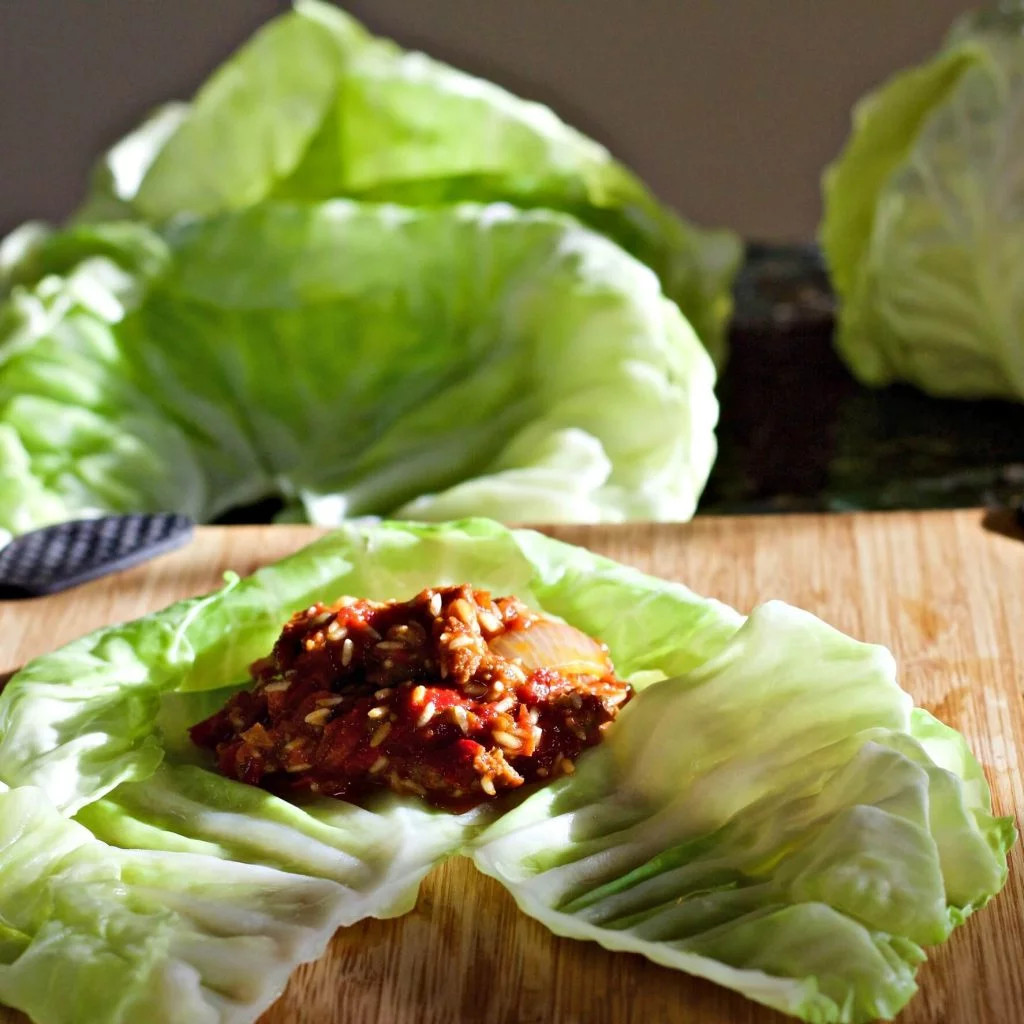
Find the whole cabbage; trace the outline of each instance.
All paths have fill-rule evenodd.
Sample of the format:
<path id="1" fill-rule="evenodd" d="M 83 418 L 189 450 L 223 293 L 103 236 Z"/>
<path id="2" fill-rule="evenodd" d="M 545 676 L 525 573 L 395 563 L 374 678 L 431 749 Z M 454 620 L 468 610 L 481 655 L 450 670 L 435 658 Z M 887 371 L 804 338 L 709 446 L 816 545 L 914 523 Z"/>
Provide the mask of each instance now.
<path id="1" fill-rule="evenodd" d="M 821 237 L 841 304 L 836 338 L 839 352 L 862 383 L 877 386 L 904 380 L 935 396 L 1024 398 L 1024 7 L 1013 4 L 995 12 L 969 18 L 956 25 L 940 52 L 924 65 L 901 73 L 856 106 L 852 134 L 844 151 L 824 177 L 825 213 Z"/>

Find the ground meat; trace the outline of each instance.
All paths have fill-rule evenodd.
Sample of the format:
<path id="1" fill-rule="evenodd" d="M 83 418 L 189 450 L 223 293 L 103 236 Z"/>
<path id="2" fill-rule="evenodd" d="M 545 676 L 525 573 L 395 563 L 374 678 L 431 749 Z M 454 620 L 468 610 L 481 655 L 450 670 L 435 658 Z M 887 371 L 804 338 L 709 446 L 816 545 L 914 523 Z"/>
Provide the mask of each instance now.
<path id="1" fill-rule="evenodd" d="M 424 590 L 409 602 L 377 602 L 346 597 L 329 606 L 317 604 L 291 617 L 269 656 L 251 665 L 254 686 L 233 696 L 223 709 L 191 729 L 193 742 L 216 753 L 219 770 L 231 777 L 283 793 L 306 791 L 358 801 L 376 786 L 416 794 L 439 806 L 460 810 L 527 782 L 573 773 L 575 758 L 598 740 L 630 695 L 629 685 L 616 677 L 605 647 L 577 630 L 536 613 L 511 596 L 492 600 L 488 593 L 463 586 Z"/>

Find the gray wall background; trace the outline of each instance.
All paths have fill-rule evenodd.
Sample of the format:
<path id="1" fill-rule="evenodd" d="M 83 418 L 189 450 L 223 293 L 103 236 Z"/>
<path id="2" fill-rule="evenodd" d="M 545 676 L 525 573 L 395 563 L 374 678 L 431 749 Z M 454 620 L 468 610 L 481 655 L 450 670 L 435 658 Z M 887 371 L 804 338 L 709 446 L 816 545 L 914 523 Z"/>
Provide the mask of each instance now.
<path id="1" fill-rule="evenodd" d="M 967 8 L 960 0 L 458 0 L 353 0 L 345 6 L 375 29 L 555 107 L 563 117 L 599 139 L 643 175 L 657 192 L 692 218 L 708 224 L 729 224 L 752 238 L 810 239 L 819 215 L 819 171 L 837 152 L 848 129 L 850 105 L 873 83 L 935 49 L 951 20 Z M 61 218 L 75 205 L 93 155 L 165 99 L 189 96 L 212 68 L 269 16 L 289 5 L 283 0 L 0 0 L 0 231 L 30 217 Z"/>

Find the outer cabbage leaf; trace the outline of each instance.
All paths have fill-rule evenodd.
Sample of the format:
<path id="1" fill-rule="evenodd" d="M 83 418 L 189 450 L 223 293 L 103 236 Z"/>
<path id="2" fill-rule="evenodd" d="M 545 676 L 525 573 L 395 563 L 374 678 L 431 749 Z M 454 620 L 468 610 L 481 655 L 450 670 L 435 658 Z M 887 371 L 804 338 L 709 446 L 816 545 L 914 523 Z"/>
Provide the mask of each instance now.
<path id="1" fill-rule="evenodd" d="M 1001 887 L 1013 827 L 991 815 L 985 779 L 958 735 L 912 706 L 894 681 L 891 657 L 782 604 L 765 605 L 747 620 L 718 602 L 537 534 L 474 520 L 444 525 L 348 525 L 282 562 L 139 621 L 101 630 L 25 666 L 0 697 L 0 996 L 42 1022 L 249 1021 L 273 998 L 296 963 L 318 955 L 334 927 L 368 916 L 387 917 L 410 909 L 421 877 L 437 862 L 461 849 L 509 887 L 524 909 L 560 933 L 602 942 L 710 978 L 812 1021 L 856 1021 L 893 1012 L 910 996 L 922 945 L 935 942 Z M 511 593 L 606 640 L 619 671 L 635 681 L 638 692 L 600 747 L 581 757 L 576 774 L 538 791 L 500 819 L 492 807 L 456 817 L 387 795 L 363 808 L 322 799 L 296 805 L 214 774 L 186 730 L 222 703 L 292 610 L 348 592 L 379 599 L 467 579 L 496 593 Z"/>
<path id="2" fill-rule="evenodd" d="M 731 309 L 730 284 L 741 254 L 736 238 L 726 231 L 703 231 L 685 223 L 655 200 L 638 179 L 614 161 L 606 149 L 564 124 L 546 107 L 518 99 L 501 88 L 367 34 L 356 22 L 329 4 L 300 0 L 294 10 L 269 23 L 210 78 L 190 105 L 172 104 L 161 109 L 101 158 L 80 220 L 125 216 L 160 222 L 181 213 L 215 214 L 278 197 L 313 201 L 344 196 L 417 205 L 504 201 L 526 208 L 549 208 L 567 212 L 608 235 L 658 272 L 668 296 L 678 303 L 718 362 L 724 357 L 724 327 Z"/>
<path id="3" fill-rule="evenodd" d="M 347 815 L 338 805 L 319 830 L 328 835 L 318 845 L 312 815 L 284 805 L 298 824 L 292 829 L 277 823 L 273 839 L 299 851 L 299 870 L 282 870 L 257 859 L 190 851 L 170 830 L 150 847 L 120 849 L 96 838 L 86 827 L 59 814 L 40 791 L 24 786 L 0 794 L 0 999 L 45 1024 L 91 1024 L 144 1021 L 150 1024 L 227 1024 L 253 1021 L 282 990 L 294 965 L 320 956 L 336 928 L 371 913 L 381 917 L 409 910 L 419 879 L 444 849 L 410 808 L 391 808 L 387 816 L 360 812 Z M 269 830 L 274 809 L 263 808 L 262 815 L 214 811 L 196 803 L 187 807 L 194 828 L 217 815 L 240 826 L 247 835 Z M 371 857 L 368 863 L 345 848 L 349 838 L 354 849 Z M 107 820 L 107 832 L 124 833 Z M 455 819 L 440 823 L 451 831 Z M 212 777 L 211 789 L 225 782 Z"/>
<path id="4" fill-rule="evenodd" d="M 992 818 L 987 789 L 965 781 L 982 777 L 959 735 L 912 707 L 897 685 L 888 651 L 855 642 L 796 609 L 774 602 L 757 609 L 721 653 L 685 675 L 656 683 L 626 708 L 603 745 L 581 762 L 577 774 L 537 793 L 475 840 L 473 862 L 508 888 L 522 909 L 559 934 L 631 952 L 734 988 L 753 999 L 813 1022 L 863 1022 L 894 1016 L 916 990 L 914 975 L 925 945 L 943 941 L 967 913 L 986 902 L 1003 885 L 1013 830 L 1010 820 Z"/>
<path id="5" fill-rule="evenodd" d="M 1019 124 L 1024 103 L 1024 41 L 1017 19 L 1000 17 L 962 26 L 930 63 L 902 73 L 857 105 L 850 142 L 824 178 L 825 213 L 821 237 L 841 301 L 836 347 L 859 380 L 877 386 L 903 379 L 936 396 L 1024 398 L 1024 303 L 1015 282 L 1024 258 L 1022 199 L 1024 195 Z"/>
<path id="6" fill-rule="evenodd" d="M 712 363 L 653 273 L 610 242 L 561 215 L 496 206 L 416 210 L 339 201 L 320 204 L 269 204 L 216 218 L 177 224 L 160 235 L 133 224 L 82 227 L 36 240 L 7 272 L 13 286 L 0 336 L 0 443 L 13 452 L 1 471 L 12 480 L 0 502 L 0 529 L 16 532 L 53 520 L 98 512 L 175 509 L 205 521 L 232 507 L 277 494 L 318 524 L 371 513 L 432 520 L 482 513 L 511 522 L 685 519 L 691 515 L 714 458 L 717 411 Z"/>

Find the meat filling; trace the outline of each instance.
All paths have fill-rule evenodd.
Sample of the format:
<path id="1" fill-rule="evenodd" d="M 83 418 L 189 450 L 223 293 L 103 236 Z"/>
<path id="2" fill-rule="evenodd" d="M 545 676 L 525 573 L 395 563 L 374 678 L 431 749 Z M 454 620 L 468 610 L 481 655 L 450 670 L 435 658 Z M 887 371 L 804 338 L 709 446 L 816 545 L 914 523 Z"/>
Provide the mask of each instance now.
<path id="1" fill-rule="evenodd" d="M 525 783 L 572 773 L 579 753 L 596 743 L 632 693 L 627 683 L 617 678 L 606 647 L 579 630 L 530 610 L 513 596 L 492 600 L 490 594 L 464 586 L 424 590 L 409 602 L 377 602 L 346 597 L 330 605 L 316 604 L 291 617 L 269 656 L 251 665 L 253 688 L 235 694 L 223 709 L 191 729 L 192 741 L 215 752 L 220 772 L 241 781 L 284 793 L 303 791 L 356 800 L 381 785 L 454 810 L 465 809 Z"/>

